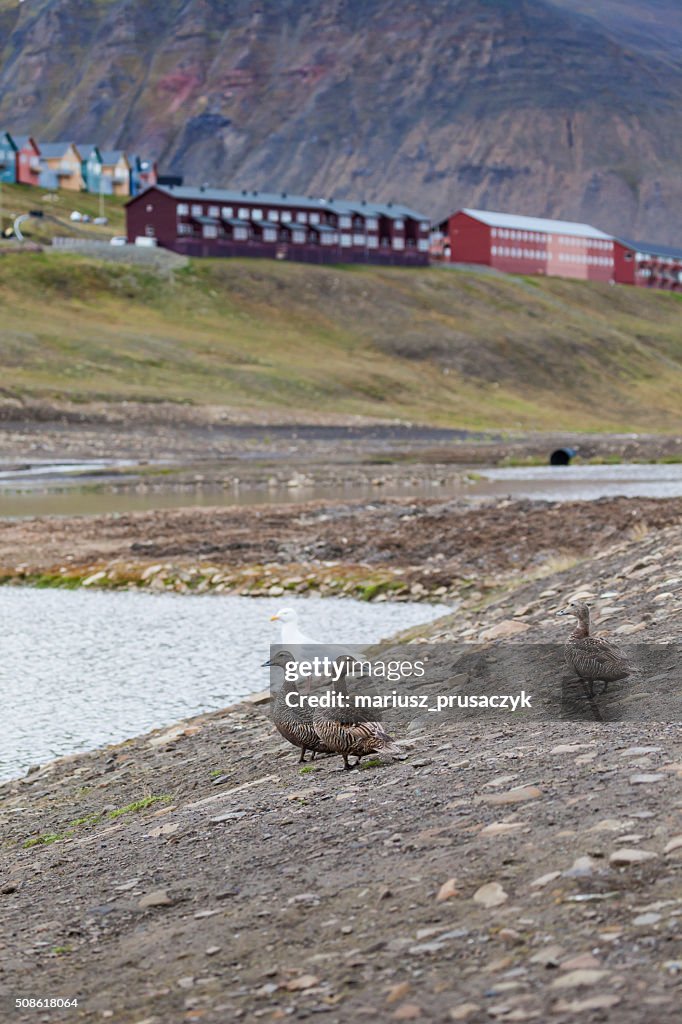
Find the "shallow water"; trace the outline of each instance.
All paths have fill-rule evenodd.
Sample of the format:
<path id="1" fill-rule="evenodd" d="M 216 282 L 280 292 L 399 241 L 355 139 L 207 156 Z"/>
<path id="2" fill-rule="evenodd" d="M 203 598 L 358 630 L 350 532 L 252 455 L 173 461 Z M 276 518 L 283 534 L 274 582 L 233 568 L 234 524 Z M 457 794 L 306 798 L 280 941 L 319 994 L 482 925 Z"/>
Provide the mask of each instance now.
<path id="1" fill-rule="evenodd" d="M 613 465 L 594 465 L 518 467 L 483 469 L 479 472 L 487 479 L 471 489 L 470 493 L 525 498 L 566 501 L 571 500 L 593 500 L 603 497 L 623 496 L 628 497 L 668 498 L 682 496 L 682 463 L 662 464 L 626 464 Z"/>
<path id="2" fill-rule="evenodd" d="M 267 659 L 269 644 L 279 642 L 279 626 L 268 619 L 281 605 L 281 599 L 201 595 L 190 596 L 0 588 L 0 620 L 4 626 L 0 652 L 0 702 L 3 710 L 0 734 L 0 780 L 17 776 L 29 767 L 58 756 L 116 742 L 191 715 L 226 706 L 246 694 L 269 687 L 269 672 L 261 664 Z M 426 604 L 367 604 L 346 599 L 287 598 L 287 604 L 298 608 L 302 629 L 320 642 L 368 644 L 443 615 L 450 609 Z"/>
<path id="3" fill-rule="evenodd" d="M 485 499 L 504 497 L 562 501 L 585 500 L 616 496 L 661 498 L 682 496 L 682 463 L 658 464 L 580 465 L 564 467 L 544 466 L 476 469 L 477 480 L 467 480 L 457 472 L 440 484 L 440 473 L 432 478 L 421 468 L 417 480 L 394 479 L 380 485 L 353 481 L 292 487 L 241 484 L 222 487 L 214 485 L 177 486 L 136 479 L 134 464 L 100 462 L 45 464 L 38 466 L 0 465 L 0 517 L 21 517 L 45 515 L 79 515 L 117 513 L 186 507 L 277 505 L 314 500 L 340 501 L 361 500 L 370 501 L 393 498 L 445 498 L 463 496 Z M 102 477 L 108 469 L 117 469 L 115 486 L 108 487 Z M 120 476 L 121 469 L 130 469 L 130 475 Z M 125 479 L 129 484 L 123 491 L 119 486 Z"/>

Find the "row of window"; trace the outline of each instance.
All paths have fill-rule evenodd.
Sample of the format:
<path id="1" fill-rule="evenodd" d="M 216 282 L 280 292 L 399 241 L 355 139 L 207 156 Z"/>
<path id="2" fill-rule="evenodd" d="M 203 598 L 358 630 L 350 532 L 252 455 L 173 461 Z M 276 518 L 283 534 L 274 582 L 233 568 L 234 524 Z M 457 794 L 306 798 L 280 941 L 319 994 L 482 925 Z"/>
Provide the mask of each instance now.
<path id="1" fill-rule="evenodd" d="M 491 246 L 492 255 L 514 258 L 520 258 L 540 260 L 548 259 L 548 250 L 535 250 L 523 248 L 496 246 Z M 579 253 L 558 253 L 559 262 L 577 263 L 582 265 L 603 266 L 611 266 L 613 262 L 611 257 L 596 256 Z"/>
<path id="2" fill-rule="evenodd" d="M 331 232 L 322 232 L 319 237 L 319 244 L 324 245 L 340 245 L 345 248 L 358 247 L 379 248 L 378 236 Z M 216 224 L 203 224 L 202 235 L 204 239 L 216 239 L 223 236 L 221 227 Z M 296 244 L 305 244 L 310 241 L 304 228 L 293 227 L 291 231 L 291 243 Z M 248 226 L 236 225 L 232 229 L 232 239 L 236 241 L 247 241 L 250 233 Z M 278 242 L 278 232 L 276 228 L 265 227 L 262 231 L 261 240 L 268 243 Z M 405 241 L 401 238 L 388 239 L 384 238 L 381 243 L 383 247 L 390 247 L 399 251 L 405 249 Z M 178 222 L 177 231 L 179 236 L 192 236 L 196 233 L 192 223 Z M 416 245 L 420 252 L 428 252 L 428 240 L 420 240 Z"/>
<path id="3" fill-rule="evenodd" d="M 607 257 L 588 255 L 577 253 L 560 253 L 558 257 L 559 261 L 574 263 L 585 264 L 593 266 L 613 266 L 613 261 L 612 257 Z"/>
<path id="4" fill-rule="evenodd" d="M 275 223 L 287 223 L 292 222 L 315 225 L 324 222 L 320 213 L 299 211 L 294 215 L 292 211 L 265 210 L 261 208 L 209 205 L 197 203 L 177 203 L 177 215 L 198 217 L 206 215 L 214 218 L 250 220 L 255 222 L 265 220 Z M 379 227 L 378 217 L 353 217 L 349 215 L 339 215 L 338 226 L 341 230 L 361 227 L 369 231 L 377 231 Z M 392 221 L 394 230 L 403 231 L 405 226 L 404 220 L 396 219 Z"/>
<path id="5" fill-rule="evenodd" d="M 587 246 L 598 249 L 611 250 L 613 244 L 609 241 L 573 236 L 553 235 L 540 232 L 533 232 L 510 229 L 493 228 L 491 233 L 493 238 L 502 238 L 516 240 L 549 243 L 553 240 L 568 246 Z"/>

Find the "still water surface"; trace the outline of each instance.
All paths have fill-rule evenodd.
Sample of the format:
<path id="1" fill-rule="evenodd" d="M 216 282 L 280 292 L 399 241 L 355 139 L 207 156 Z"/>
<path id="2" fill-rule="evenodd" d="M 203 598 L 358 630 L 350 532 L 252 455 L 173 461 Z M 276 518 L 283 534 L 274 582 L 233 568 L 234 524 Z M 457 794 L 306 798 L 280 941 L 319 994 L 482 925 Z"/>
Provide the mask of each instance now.
<path id="1" fill-rule="evenodd" d="M 118 592 L 56 591 L 0 587 L 0 620 L 4 626 L 0 646 L 0 704 L 3 713 L 0 734 L 0 780 L 17 776 L 29 767 L 61 755 L 123 740 L 185 717 L 221 707 L 269 685 L 269 671 L 261 666 L 268 656 L 268 644 L 279 642 L 279 626 L 268 619 L 282 604 L 281 599 L 207 595 L 190 596 Z M 287 598 L 288 605 L 297 607 L 302 628 L 315 641 L 366 645 L 447 613 L 449 608 L 424 604 L 367 604 L 346 599 Z"/>

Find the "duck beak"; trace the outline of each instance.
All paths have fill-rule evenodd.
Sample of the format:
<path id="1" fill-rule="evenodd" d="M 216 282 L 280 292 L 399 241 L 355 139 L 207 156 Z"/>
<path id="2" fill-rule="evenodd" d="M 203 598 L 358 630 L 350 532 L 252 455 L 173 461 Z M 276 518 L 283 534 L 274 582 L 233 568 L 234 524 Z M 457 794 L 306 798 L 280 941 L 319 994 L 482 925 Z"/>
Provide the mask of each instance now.
<path id="1" fill-rule="evenodd" d="M 278 621 L 280 618 L 278 614 L 275 614 L 270 617 L 270 621 Z"/>
<path id="2" fill-rule="evenodd" d="M 568 613 L 566 610 L 562 609 L 556 612 L 557 615 L 562 616 L 567 615 Z"/>
<path id="3" fill-rule="evenodd" d="M 272 667 L 272 661 L 270 660 L 268 660 L 261 665 L 261 667 Z"/>

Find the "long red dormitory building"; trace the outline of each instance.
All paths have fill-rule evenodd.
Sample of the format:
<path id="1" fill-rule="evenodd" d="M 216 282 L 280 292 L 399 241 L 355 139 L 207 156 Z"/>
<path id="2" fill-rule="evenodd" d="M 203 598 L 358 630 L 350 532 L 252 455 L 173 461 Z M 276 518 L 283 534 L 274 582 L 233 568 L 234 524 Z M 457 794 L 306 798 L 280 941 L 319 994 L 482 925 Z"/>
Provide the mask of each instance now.
<path id="1" fill-rule="evenodd" d="M 682 250 L 615 237 L 588 224 L 465 208 L 452 214 L 431 231 L 427 217 L 401 204 L 325 199 L 270 192 L 153 185 L 127 203 L 127 240 L 132 243 L 139 239 L 191 256 L 278 258 L 321 263 L 359 262 L 422 267 L 430 261 L 488 266 L 504 273 L 551 276 L 677 290 L 682 289 Z"/>

